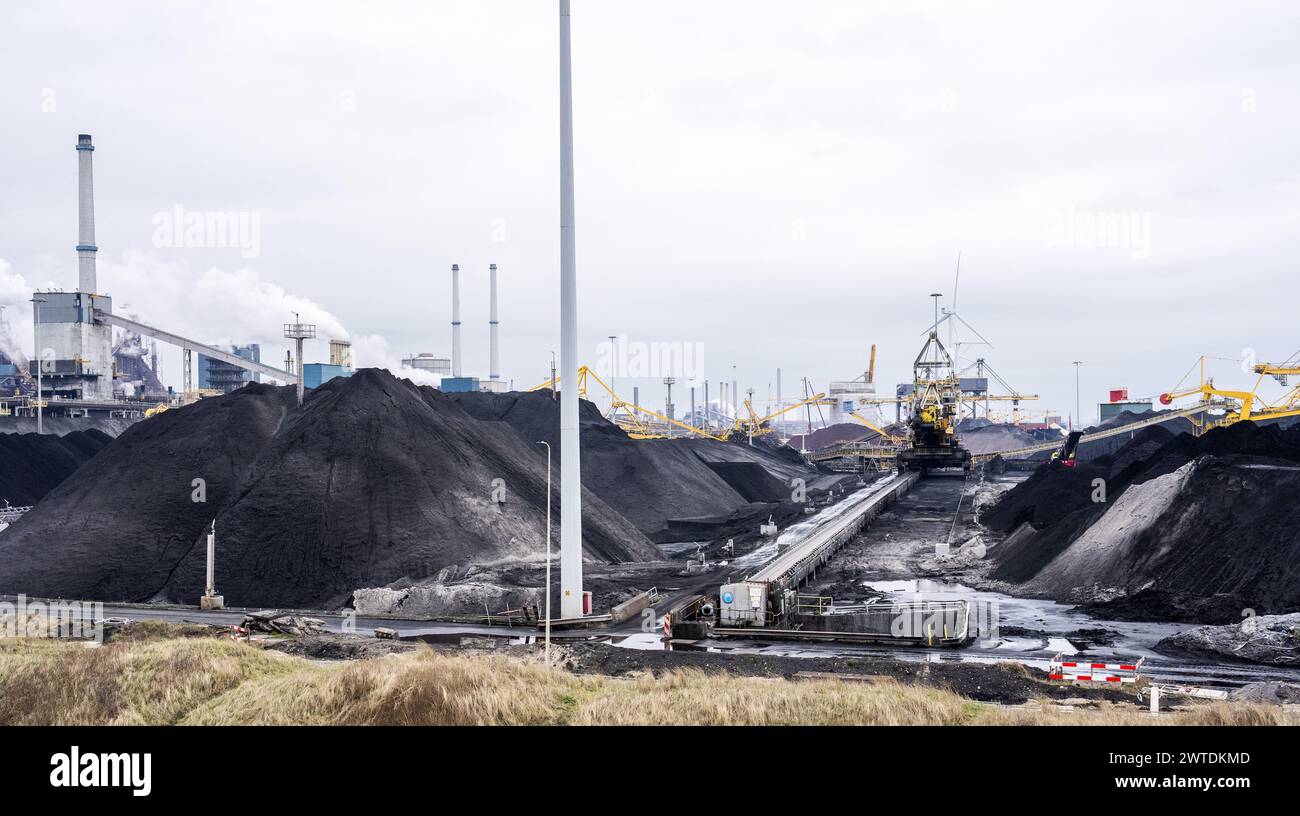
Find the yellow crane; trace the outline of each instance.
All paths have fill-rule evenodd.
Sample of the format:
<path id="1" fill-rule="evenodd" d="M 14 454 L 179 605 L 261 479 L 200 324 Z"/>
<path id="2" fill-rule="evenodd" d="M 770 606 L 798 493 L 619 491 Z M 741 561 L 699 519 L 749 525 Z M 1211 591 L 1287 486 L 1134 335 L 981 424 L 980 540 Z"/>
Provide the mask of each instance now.
<path id="1" fill-rule="evenodd" d="M 1206 413 L 1193 420 L 1193 433 L 1198 435 L 1213 427 L 1226 426 L 1240 421 L 1251 420 L 1259 422 L 1300 415 L 1300 387 L 1294 389 L 1272 404 L 1264 402 L 1256 393 L 1265 376 L 1274 376 L 1285 384 L 1285 377 L 1291 374 L 1300 374 L 1300 369 L 1288 364 L 1281 365 L 1259 364 L 1253 367 L 1254 372 L 1260 375 L 1251 391 L 1222 389 L 1215 386 L 1213 379 L 1205 376 L 1205 355 L 1198 358 L 1199 372 L 1199 383 L 1182 389 L 1181 382 L 1173 389 L 1160 395 L 1159 400 L 1162 405 L 1169 405 L 1175 400 L 1198 394 L 1205 405 L 1223 409 L 1224 413 L 1220 418 L 1211 418 Z"/>
<path id="2" fill-rule="evenodd" d="M 1284 386 L 1288 385 L 1288 376 L 1300 375 L 1300 366 L 1294 365 L 1290 362 L 1279 365 L 1274 365 L 1266 363 L 1258 364 L 1253 367 L 1254 372 L 1263 375 L 1274 377 L 1280 384 Z"/>
<path id="3" fill-rule="evenodd" d="M 734 430 L 754 436 L 769 433 L 773 431 L 769 424 L 773 420 L 785 414 L 807 405 L 818 404 L 833 404 L 834 400 L 829 399 L 825 393 L 818 393 L 808 398 L 779 409 L 762 417 L 758 417 L 747 399 L 744 404 L 749 414 L 748 419 L 742 418 L 735 421 Z"/>
<path id="4" fill-rule="evenodd" d="M 661 422 L 688 431 L 692 434 L 717 441 L 727 441 L 695 426 L 672 419 L 660 413 L 622 399 L 615 391 L 587 366 L 580 366 L 578 373 L 578 393 L 581 398 L 587 398 L 589 381 L 593 381 L 611 397 L 611 406 L 605 417 L 620 426 L 632 438 L 639 439 L 662 438 L 665 434 L 657 432 L 641 415 L 645 415 Z M 547 389 L 559 384 L 560 378 L 556 376 L 526 390 L 532 392 Z M 623 409 L 624 414 L 619 415 L 619 409 Z"/>
<path id="5" fill-rule="evenodd" d="M 849 413 L 852 418 L 879 434 L 882 439 L 892 445 L 900 445 L 904 444 L 908 441 L 907 437 L 894 435 L 877 425 L 860 414 L 856 411 L 850 411 Z"/>

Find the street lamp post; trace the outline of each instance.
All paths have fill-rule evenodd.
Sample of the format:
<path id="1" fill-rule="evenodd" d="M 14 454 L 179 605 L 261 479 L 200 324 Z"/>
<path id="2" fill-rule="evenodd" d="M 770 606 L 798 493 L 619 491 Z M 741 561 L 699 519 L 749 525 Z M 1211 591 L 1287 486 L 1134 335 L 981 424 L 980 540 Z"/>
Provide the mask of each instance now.
<path id="1" fill-rule="evenodd" d="M 550 666 L 551 604 L 551 461 L 551 447 L 548 442 L 541 441 L 537 444 L 545 445 L 547 452 L 546 507 L 546 560 L 545 621 L 545 665 Z"/>
<path id="2" fill-rule="evenodd" d="M 31 300 L 34 307 L 34 336 L 37 378 L 37 431 L 38 435 L 43 433 L 43 405 L 42 352 L 40 342 L 40 304 L 48 300 L 34 296 Z"/>

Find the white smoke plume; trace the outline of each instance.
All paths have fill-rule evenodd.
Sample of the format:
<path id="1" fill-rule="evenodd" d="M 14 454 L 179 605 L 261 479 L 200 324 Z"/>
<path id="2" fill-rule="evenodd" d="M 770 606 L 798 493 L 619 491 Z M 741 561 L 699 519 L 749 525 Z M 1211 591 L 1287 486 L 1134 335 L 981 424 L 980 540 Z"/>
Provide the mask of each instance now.
<path id="1" fill-rule="evenodd" d="M 401 368 L 400 356 L 394 353 L 386 338 L 379 334 L 355 335 L 352 340 L 355 366 L 387 369 L 397 377 L 408 379 L 417 385 L 439 386 L 441 382 L 441 376 L 424 370 Z"/>
<path id="2" fill-rule="evenodd" d="M 33 325 L 30 300 L 33 291 L 23 276 L 16 273 L 8 262 L 0 258 L 0 307 L 4 307 L 0 314 L 0 352 L 23 371 L 27 370 L 28 354 L 26 350 L 29 346 L 22 338 L 33 338 Z"/>
<path id="3" fill-rule="evenodd" d="M 351 339 L 355 366 L 384 368 L 419 384 L 438 385 L 440 378 L 425 372 L 401 368 L 400 359 L 383 336 L 377 334 L 351 335 L 340 319 L 315 301 L 287 291 L 249 267 L 228 271 L 213 267 L 196 271 L 185 264 L 165 261 L 152 253 L 133 250 L 124 254 L 120 262 L 102 256 L 99 260 L 100 280 L 108 283 L 105 293 L 112 296 L 114 312 L 200 342 L 223 347 L 259 343 L 264 364 L 281 367 L 289 342 L 283 336 L 283 324 L 298 321 L 317 325 L 317 339 L 306 343 L 304 356 L 308 362 L 328 360 L 327 343 L 329 339 Z M 34 344 L 30 299 L 34 288 L 6 262 L 0 259 L 0 304 L 8 307 L 4 313 L 13 338 L 0 338 L 0 351 L 25 359 Z M 180 352 L 160 344 L 164 381 L 179 388 Z"/>

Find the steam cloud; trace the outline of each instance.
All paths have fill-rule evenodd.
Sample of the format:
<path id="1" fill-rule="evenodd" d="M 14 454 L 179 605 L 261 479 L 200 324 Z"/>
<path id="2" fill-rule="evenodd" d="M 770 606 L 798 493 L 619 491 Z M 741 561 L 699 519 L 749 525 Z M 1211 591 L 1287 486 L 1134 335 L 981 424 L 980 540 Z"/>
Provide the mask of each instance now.
<path id="1" fill-rule="evenodd" d="M 327 360 L 326 343 L 329 339 L 352 339 L 355 366 L 384 368 L 420 384 L 437 385 L 441 378 L 426 372 L 400 368 L 400 358 L 381 334 L 352 335 L 335 315 L 311 299 L 286 291 L 282 286 L 264 279 L 256 269 L 243 268 L 230 271 L 212 267 L 197 272 L 184 264 L 168 262 L 151 253 L 131 249 L 119 263 L 101 256 L 99 260 L 100 280 L 109 282 L 116 313 L 217 347 L 260 343 L 263 362 L 279 367 L 288 344 L 282 335 L 282 324 L 292 322 L 296 312 L 301 322 L 317 324 L 317 341 L 306 341 L 305 360 Z M 9 336 L 0 335 L 0 350 L 23 365 L 35 345 L 30 301 L 34 287 L 6 261 L 0 259 L 0 305 L 6 306 L 5 317 L 11 328 Z M 164 380 L 179 388 L 180 352 L 160 344 Z"/>

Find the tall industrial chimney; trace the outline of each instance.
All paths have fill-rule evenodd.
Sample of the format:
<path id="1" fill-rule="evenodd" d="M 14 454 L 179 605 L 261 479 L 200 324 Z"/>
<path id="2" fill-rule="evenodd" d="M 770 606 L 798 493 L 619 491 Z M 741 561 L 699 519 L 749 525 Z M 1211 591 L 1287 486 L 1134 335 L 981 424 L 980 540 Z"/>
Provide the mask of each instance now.
<path id="1" fill-rule="evenodd" d="M 498 310 L 497 281 L 497 265 L 494 263 L 489 265 L 490 277 L 490 368 L 489 376 L 491 381 L 499 381 Z"/>
<path id="2" fill-rule="evenodd" d="M 452 282 L 452 376 L 458 378 L 462 376 L 462 367 L 460 305 L 459 272 L 459 264 L 453 264 L 451 268 Z"/>
<path id="3" fill-rule="evenodd" d="M 584 616 L 581 480 L 580 463 L 577 338 L 576 249 L 574 189 L 571 39 L 569 0 L 560 0 L 560 168 L 561 376 L 562 380 L 560 429 L 561 433 L 561 616 L 567 620 Z"/>
<path id="4" fill-rule="evenodd" d="M 93 185 L 93 163 L 92 156 L 94 149 L 91 135 L 80 134 L 77 145 L 79 170 L 79 232 L 77 250 L 78 255 L 79 291 L 92 294 L 97 294 L 95 229 Z"/>

